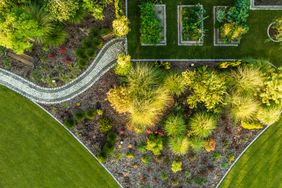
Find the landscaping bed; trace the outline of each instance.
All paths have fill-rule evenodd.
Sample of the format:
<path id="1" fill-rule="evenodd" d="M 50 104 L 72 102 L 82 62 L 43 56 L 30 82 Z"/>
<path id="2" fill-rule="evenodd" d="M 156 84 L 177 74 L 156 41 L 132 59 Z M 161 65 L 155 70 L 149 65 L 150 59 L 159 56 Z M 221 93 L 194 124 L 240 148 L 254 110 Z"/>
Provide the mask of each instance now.
<path id="1" fill-rule="evenodd" d="M 254 4 L 257 5 L 259 5 L 264 6 L 262 5 L 271 6 L 278 6 L 276 5 L 282 6 L 282 1 L 280 0 L 254 0 Z"/>
<path id="2" fill-rule="evenodd" d="M 112 69 L 107 73 L 87 91 L 70 101 L 55 105 L 45 105 L 45 108 L 63 122 L 70 118 L 77 122 L 72 124 L 70 130 L 81 139 L 106 166 L 124 187 L 139 187 L 143 186 L 160 187 L 170 187 L 174 186 L 183 187 L 215 187 L 227 169 L 241 152 L 261 130 L 246 130 L 241 127 L 239 123 L 235 123 L 227 110 L 218 115 L 217 126 L 213 131 L 206 143 L 210 144 L 199 150 L 190 150 L 184 155 L 176 155 L 171 152 L 170 141 L 171 138 L 164 132 L 165 121 L 174 113 L 181 113 L 187 121 L 191 119 L 196 111 L 187 106 L 187 96 L 190 92 L 188 91 L 178 96 L 173 96 L 174 100 L 163 113 L 162 119 L 156 123 L 155 127 L 147 129 L 145 132 L 137 134 L 133 127 L 129 126 L 128 113 L 117 113 L 107 99 L 107 93 L 113 88 L 115 88 L 125 81 L 117 77 Z M 158 62 L 154 65 L 168 72 L 192 70 L 199 68 L 186 62 L 181 63 L 177 62 L 171 64 Z M 155 139 L 160 139 L 163 143 L 163 148 L 160 154 L 149 152 L 144 145 L 151 137 Z M 208 69 L 214 70 L 219 66 L 223 68 L 238 66 L 239 62 L 231 64 L 227 62 L 219 65 L 208 66 Z M 175 161 L 181 162 L 182 166 L 179 172 Z M 176 172 L 172 172 L 172 164 L 175 164 Z M 93 116 L 89 115 L 92 108 Z M 197 147 L 197 141 L 193 147 Z"/>
<path id="3" fill-rule="evenodd" d="M 141 37 L 140 41 L 142 46 L 155 46 L 166 45 L 166 5 L 162 4 L 155 4 L 147 2 L 148 3 L 143 3 L 140 5 L 141 25 L 140 31 L 141 33 Z"/>
<path id="4" fill-rule="evenodd" d="M 205 11 L 202 5 L 198 4 L 199 5 L 179 5 L 178 8 L 178 45 L 185 45 L 192 46 L 196 45 L 197 46 L 202 46 L 204 42 L 204 13 Z"/>
<path id="5" fill-rule="evenodd" d="M 67 36 L 66 41 L 59 47 L 51 47 L 47 49 L 40 45 L 35 45 L 30 52 L 26 52 L 27 55 L 33 58 L 33 66 L 26 65 L 19 61 L 7 56 L 7 52 L 2 51 L 0 58 L 0 67 L 9 70 L 14 73 L 43 87 L 56 87 L 64 85 L 77 77 L 83 72 L 94 59 L 97 54 L 104 44 L 111 40 L 113 37 L 111 30 L 112 22 L 115 17 L 115 12 L 113 4 L 110 4 L 104 11 L 105 15 L 107 15 L 103 21 L 97 21 L 90 15 L 86 16 L 84 20 L 78 24 L 68 23 L 65 25 Z"/>

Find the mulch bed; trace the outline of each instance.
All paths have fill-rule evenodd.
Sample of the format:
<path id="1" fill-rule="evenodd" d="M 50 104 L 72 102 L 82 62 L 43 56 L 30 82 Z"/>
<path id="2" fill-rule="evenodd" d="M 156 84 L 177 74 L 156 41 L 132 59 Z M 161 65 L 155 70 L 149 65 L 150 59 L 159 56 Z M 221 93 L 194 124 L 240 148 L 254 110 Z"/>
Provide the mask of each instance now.
<path id="1" fill-rule="evenodd" d="M 108 117 L 112 122 L 114 130 L 119 136 L 116 145 L 116 149 L 105 165 L 113 174 L 124 187 L 132 188 L 144 186 L 155 187 L 215 187 L 218 182 L 232 162 L 237 157 L 253 138 L 257 135 L 258 131 L 250 131 L 244 130 L 238 126 L 234 125 L 229 116 L 222 114 L 218 122 L 218 127 L 212 136 L 216 141 L 216 151 L 208 153 L 204 150 L 199 153 L 195 153 L 191 151 L 183 157 L 173 156 L 166 145 L 161 156 L 157 157 L 148 152 L 145 154 L 151 157 L 151 162 L 147 166 L 141 161 L 142 155 L 137 149 L 136 144 L 146 140 L 146 134 L 137 135 L 126 128 L 127 120 L 126 115 L 122 115 L 115 112 L 106 99 L 106 94 L 108 90 L 118 84 L 118 79 L 113 70 L 110 70 L 97 82 L 89 89 L 85 92 L 71 100 L 62 104 L 52 105 L 45 105 L 44 107 L 62 121 L 70 114 L 80 109 L 86 109 L 92 107 L 100 108 L 104 111 L 104 116 Z M 72 130 L 91 151 L 96 155 L 105 141 L 105 135 L 99 132 L 97 119 L 93 121 L 86 121 L 77 125 Z M 173 160 L 179 160 L 183 162 L 183 170 L 175 174 L 171 172 L 171 164 Z M 189 63 L 182 62 L 172 63 L 172 68 L 183 70 L 190 67 Z M 127 158 L 125 154 L 130 151 L 136 155 L 133 159 Z M 168 176 L 167 180 L 163 180 L 159 177 L 161 172 L 165 172 Z M 220 153 L 221 158 L 215 161 L 212 156 L 216 152 Z M 189 116 L 190 111 L 185 109 L 185 115 Z M 234 157 L 228 161 L 230 155 Z"/>
<path id="2" fill-rule="evenodd" d="M 274 5 L 282 5 L 282 0 L 255 0 L 255 5 L 265 5 L 269 6 Z"/>

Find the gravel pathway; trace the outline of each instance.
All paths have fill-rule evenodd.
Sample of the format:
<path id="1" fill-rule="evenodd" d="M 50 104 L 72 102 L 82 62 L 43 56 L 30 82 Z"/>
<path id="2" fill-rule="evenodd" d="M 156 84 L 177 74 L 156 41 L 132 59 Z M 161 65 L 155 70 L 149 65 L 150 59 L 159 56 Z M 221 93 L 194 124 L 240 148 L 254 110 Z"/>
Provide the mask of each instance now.
<path id="1" fill-rule="evenodd" d="M 71 82 L 61 87 L 53 88 L 45 88 L 37 85 L 17 75 L 6 70 L 0 68 L 0 84 L 5 86 L 25 96 L 33 101 L 44 104 L 51 104 L 60 103 L 71 99 L 77 96 L 86 90 L 91 86 L 103 75 L 111 68 L 113 67 L 116 61 L 117 55 L 125 51 L 125 38 L 119 38 L 111 41 L 106 44 L 101 50 L 91 64 L 86 70 L 85 72 Z"/>

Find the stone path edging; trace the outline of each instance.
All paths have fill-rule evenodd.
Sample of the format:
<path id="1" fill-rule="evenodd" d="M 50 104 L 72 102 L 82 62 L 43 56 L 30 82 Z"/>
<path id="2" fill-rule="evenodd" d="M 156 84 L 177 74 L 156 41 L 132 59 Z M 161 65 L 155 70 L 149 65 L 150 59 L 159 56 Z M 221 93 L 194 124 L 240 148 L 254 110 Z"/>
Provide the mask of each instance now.
<path id="1" fill-rule="evenodd" d="M 44 104 L 51 104 L 60 103 L 71 99 L 77 96 L 86 90 L 90 87 L 102 76 L 111 68 L 114 66 L 118 54 L 124 52 L 125 48 L 125 38 L 118 38 L 112 40 L 104 45 L 103 47 L 90 65 L 80 76 L 73 80 L 69 83 L 63 86 L 54 88 L 45 88 L 37 85 L 13 73 L 6 70 L 0 68 L 0 84 L 5 86 L 26 97 L 33 101 Z"/>
<path id="2" fill-rule="evenodd" d="M 44 111 L 49 115 L 62 126 L 65 130 L 79 142 L 97 161 L 112 177 L 117 183 L 121 188 L 123 188 L 123 187 L 119 181 L 118 183 L 118 181 L 112 173 L 107 169 L 105 165 L 98 160 L 98 159 L 86 145 L 73 133 L 64 125 L 52 114 L 44 108 L 39 104 L 34 101 L 32 101 L 32 102 Z"/>

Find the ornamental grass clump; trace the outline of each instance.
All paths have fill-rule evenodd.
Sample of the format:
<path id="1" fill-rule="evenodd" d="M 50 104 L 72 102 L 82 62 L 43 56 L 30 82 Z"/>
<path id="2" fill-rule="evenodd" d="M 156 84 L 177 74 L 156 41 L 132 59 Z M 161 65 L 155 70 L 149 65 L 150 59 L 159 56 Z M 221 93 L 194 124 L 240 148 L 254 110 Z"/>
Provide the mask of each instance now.
<path id="1" fill-rule="evenodd" d="M 172 94 L 178 96 L 182 94 L 184 92 L 185 88 L 185 83 L 184 83 L 182 75 L 176 73 L 172 73 L 168 75 L 165 80 L 164 83 L 165 88 L 167 88 L 170 92 Z"/>
<path id="2" fill-rule="evenodd" d="M 240 66 L 237 70 L 232 72 L 232 76 L 234 80 L 234 90 L 239 93 L 245 95 L 253 95 L 263 86 L 264 78 L 262 73 L 259 68 L 254 67 L 245 65 L 246 66 Z"/>
<path id="3" fill-rule="evenodd" d="M 245 121 L 254 119 L 257 111 L 259 107 L 259 103 L 252 96 L 240 95 L 236 93 L 231 96 L 231 111 L 232 115 L 236 121 L 241 121 L 241 120 Z"/>
<path id="4" fill-rule="evenodd" d="M 185 155 L 188 151 L 190 143 L 187 137 L 170 137 L 169 140 L 169 147 L 173 154 L 178 155 Z"/>
<path id="5" fill-rule="evenodd" d="M 206 138 L 210 136 L 215 128 L 216 128 L 217 122 L 216 116 L 213 115 L 206 112 L 196 112 L 191 118 L 189 124 L 191 130 L 191 134 L 199 138 Z"/>
<path id="6" fill-rule="evenodd" d="M 256 119 L 264 125 L 269 125 L 279 120 L 282 109 L 282 106 L 274 105 L 272 106 L 261 106 L 259 107 L 256 115 Z"/>
<path id="7" fill-rule="evenodd" d="M 163 149 L 163 140 L 161 136 L 157 135 L 155 135 L 151 134 L 147 139 L 146 146 L 145 146 L 147 150 L 152 152 L 153 154 L 158 156 L 159 155 L 160 155 Z"/>
<path id="8" fill-rule="evenodd" d="M 117 60 L 117 65 L 115 67 L 115 73 L 118 75 L 123 76 L 127 75 L 132 67 L 131 59 L 130 55 L 123 54 L 119 54 Z"/>
<path id="9" fill-rule="evenodd" d="M 186 132 L 186 126 L 184 118 L 181 114 L 172 114 L 165 120 L 164 124 L 164 128 L 165 132 L 168 136 L 178 137 L 179 136 L 183 136 Z"/>
<path id="10" fill-rule="evenodd" d="M 130 125 L 134 128 L 135 131 L 141 132 L 145 130 L 146 128 L 154 126 L 156 122 L 158 122 L 160 117 L 163 113 L 166 108 L 172 104 L 173 99 L 168 90 L 163 87 L 163 82 L 164 76 L 162 71 L 147 64 L 143 64 L 139 63 L 131 69 L 126 77 L 127 82 L 125 85 L 119 86 L 110 90 L 107 94 L 107 98 L 110 103 L 115 110 L 120 113 L 127 113 L 130 121 Z"/>

